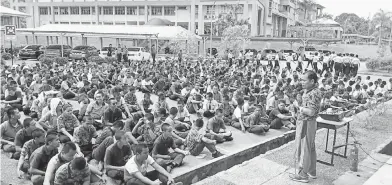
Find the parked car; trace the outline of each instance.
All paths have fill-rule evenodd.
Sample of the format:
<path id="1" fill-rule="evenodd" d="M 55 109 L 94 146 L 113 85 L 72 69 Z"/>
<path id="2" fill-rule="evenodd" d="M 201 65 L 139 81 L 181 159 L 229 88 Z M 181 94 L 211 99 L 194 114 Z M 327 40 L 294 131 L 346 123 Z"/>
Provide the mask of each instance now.
<path id="1" fill-rule="evenodd" d="M 306 46 L 304 47 L 302 46 L 298 48 L 298 54 L 302 56 L 304 56 L 304 60 L 312 60 L 314 56 L 317 51 L 313 46 Z"/>
<path id="2" fill-rule="evenodd" d="M 93 46 L 90 46 L 80 45 L 82 46 L 78 46 L 74 47 L 70 54 L 70 59 L 81 60 L 82 60 L 94 55 L 98 55 L 99 52 L 100 51 Z"/>
<path id="3" fill-rule="evenodd" d="M 267 60 L 270 55 L 272 55 L 272 59 L 275 59 L 275 57 L 277 53 L 278 52 L 274 49 L 264 49 L 262 52 L 262 60 Z"/>
<path id="4" fill-rule="evenodd" d="M 99 52 L 99 56 L 103 57 L 101 58 L 107 57 L 108 49 L 110 47 L 103 47 Z M 113 47 L 112 48 L 113 50 L 112 57 L 115 57 L 115 52 L 117 48 Z"/>
<path id="5" fill-rule="evenodd" d="M 331 54 L 333 52 L 329 50 L 319 50 L 319 53 L 327 54 L 327 53 Z"/>
<path id="6" fill-rule="evenodd" d="M 144 49 L 146 48 L 140 47 L 129 47 L 128 50 L 128 59 L 131 60 L 142 61 L 146 60 L 150 60 L 151 58 L 151 54 Z"/>
<path id="7" fill-rule="evenodd" d="M 72 49 L 72 47 L 68 45 L 50 45 L 45 48 L 44 56 L 47 57 L 69 57 Z"/>
<path id="8" fill-rule="evenodd" d="M 42 54 L 44 54 L 45 47 L 41 45 L 28 45 L 26 46 L 20 50 L 19 49 L 19 54 L 18 54 L 20 59 L 22 60 L 31 59 L 38 59 L 38 57 Z"/>
<path id="9" fill-rule="evenodd" d="M 290 52 L 292 55 L 295 53 L 293 50 L 289 49 L 282 49 L 281 51 L 280 49 L 279 56 L 280 60 L 285 60 L 288 55 L 289 57 Z"/>

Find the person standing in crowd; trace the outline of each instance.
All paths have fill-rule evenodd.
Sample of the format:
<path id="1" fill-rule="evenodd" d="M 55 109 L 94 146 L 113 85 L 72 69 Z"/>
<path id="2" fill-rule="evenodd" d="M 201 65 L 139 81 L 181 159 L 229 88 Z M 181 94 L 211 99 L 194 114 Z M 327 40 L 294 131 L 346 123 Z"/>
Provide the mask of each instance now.
<path id="1" fill-rule="evenodd" d="M 151 48 L 151 54 L 154 65 L 156 62 L 156 53 L 157 53 L 155 45 L 152 45 Z"/>
<path id="2" fill-rule="evenodd" d="M 286 57 L 286 65 L 288 70 L 291 71 L 292 71 L 291 67 L 291 63 L 294 61 L 293 58 L 292 53 L 288 53 L 290 54 Z"/>
<path id="3" fill-rule="evenodd" d="M 118 44 L 118 46 L 116 52 L 117 60 L 118 64 L 120 64 L 122 60 L 122 49 L 121 44 Z"/>
<path id="4" fill-rule="evenodd" d="M 107 55 L 108 57 L 112 57 L 113 51 L 115 49 L 112 48 L 112 44 L 109 44 L 108 50 L 107 51 Z"/>
<path id="5" fill-rule="evenodd" d="M 181 64 L 182 60 L 182 50 L 180 50 L 178 54 L 178 60 Z"/>
<path id="6" fill-rule="evenodd" d="M 122 55 L 124 63 L 129 63 L 128 58 L 128 50 L 126 46 L 127 45 L 123 45 L 122 51 Z"/>
<path id="7" fill-rule="evenodd" d="M 317 87 L 318 77 L 316 72 L 312 71 L 307 71 L 302 77 L 302 86 L 305 90 L 304 94 L 302 98 L 302 104 L 297 107 L 299 113 L 297 117 L 296 134 L 295 140 L 296 148 L 295 158 L 298 170 L 297 174 L 290 175 L 290 178 L 294 181 L 305 182 L 305 183 L 309 182 L 309 178 L 316 179 L 316 165 L 317 161 L 316 157 L 315 138 L 317 128 L 317 124 L 316 119 L 320 110 L 321 101 L 323 96 L 321 91 Z"/>
<path id="8" fill-rule="evenodd" d="M 328 71 L 330 66 L 329 67 L 330 61 L 330 57 L 329 55 L 331 54 L 327 53 L 323 56 L 322 64 L 323 66 L 321 74 L 321 76 L 324 72 L 325 71 L 327 72 Z"/>
<path id="9" fill-rule="evenodd" d="M 357 55 L 352 59 L 353 71 L 353 75 L 354 77 L 357 76 L 358 70 L 360 66 L 360 61 L 358 57 L 358 55 Z"/>
<path id="10" fill-rule="evenodd" d="M 314 71 L 317 72 L 318 70 L 318 64 L 320 59 L 319 54 L 320 53 L 316 52 L 314 58 L 313 56 L 312 66 Z"/>

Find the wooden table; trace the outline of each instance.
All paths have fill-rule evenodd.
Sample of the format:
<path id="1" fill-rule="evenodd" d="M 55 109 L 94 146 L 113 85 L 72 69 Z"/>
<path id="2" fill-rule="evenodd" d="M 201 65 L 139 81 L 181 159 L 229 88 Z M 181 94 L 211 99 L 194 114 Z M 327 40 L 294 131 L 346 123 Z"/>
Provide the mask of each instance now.
<path id="1" fill-rule="evenodd" d="M 331 154 L 331 158 L 330 163 L 324 161 L 318 160 L 317 161 L 323 164 L 329 165 L 330 166 L 334 166 L 333 162 L 334 160 L 334 155 L 339 156 L 345 158 L 347 158 L 347 149 L 348 139 L 350 128 L 350 122 L 354 119 L 350 118 L 345 118 L 341 121 L 339 122 L 331 121 L 323 119 L 319 116 L 316 120 L 318 128 L 326 128 L 327 130 L 326 144 L 325 151 L 326 153 Z M 336 143 L 336 139 L 337 129 L 344 127 L 345 126 L 347 127 L 345 144 L 344 148 L 344 155 L 339 154 L 335 152 Z M 329 131 L 330 129 L 334 130 L 334 134 L 333 141 L 332 151 L 328 151 Z"/>

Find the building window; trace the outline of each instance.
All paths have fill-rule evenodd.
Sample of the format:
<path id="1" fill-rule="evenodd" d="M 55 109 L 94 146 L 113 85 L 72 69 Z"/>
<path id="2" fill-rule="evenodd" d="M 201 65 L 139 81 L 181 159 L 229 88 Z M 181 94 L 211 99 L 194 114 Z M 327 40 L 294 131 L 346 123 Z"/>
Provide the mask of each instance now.
<path id="1" fill-rule="evenodd" d="M 79 7 L 70 7 L 70 14 L 75 15 L 79 15 Z"/>
<path id="2" fill-rule="evenodd" d="M 187 10 L 187 7 L 185 6 L 178 6 L 178 10 Z"/>
<path id="3" fill-rule="evenodd" d="M 207 5 L 207 14 L 211 15 L 214 14 L 215 14 L 215 7 L 211 5 Z"/>
<path id="4" fill-rule="evenodd" d="M 137 15 L 137 7 L 127 7 L 127 14 L 130 15 Z"/>
<path id="5" fill-rule="evenodd" d="M 244 5 L 239 5 L 240 8 L 235 12 L 238 14 L 243 14 L 244 12 Z"/>
<path id="6" fill-rule="evenodd" d="M 71 22 L 71 24 L 80 24 L 80 22 Z"/>
<path id="7" fill-rule="evenodd" d="M 115 22 L 115 25 L 125 25 L 125 22 Z"/>
<path id="8" fill-rule="evenodd" d="M 125 15 L 125 7 L 115 7 L 115 14 L 118 15 Z"/>
<path id="9" fill-rule="evenodd" d="M 56 15 L 60 14 L 59 13 L 58 7 L 54 7 L 54 14 Z"/>
<path id="10" fill-rule="evenodd" d="M 162 15 L 162 7 L 158 6 L 154 6 L 152 7 L 151 8 L 151 15 L 159 15 L 157 16 Z"/>
<path id="11" fill-rule="evenodd" d="M 18 0 L 19 3 L 25 3 L 27 1 L 23 0 Z"/>
<path id="12" fill-rule="evenodd" d="M 96 12 L 95 7 L 91 7 L 92 15 L 95 15 Z"/>
<path id="13" fill-rule="evenodd" d="M 82 22 L 82 24 L 87 25 L 92 24 L 89 22 Z"/>
<path id="14" fill-rule="evenodd" d="M 198 5 L 196 5 L 195 8 L 195 14 L 198 15 L 199 9 Z"/>
<path id="15" fill-rule="evenodd" d="M 271 0 L 269 1 L 269 5 L 268 16 L 271 17 L 272 16 L 272 12 L 273 0 Z"/>
<path id="16" fill-rule="evenodd" d="M 69 24 L 69 22 L 60 22 L 60 24 Z"/>
<path id="17" fill-rule="evenodd" d="M 113 15 L 113 7 L 103 7 L 103 14 L 106 15 Z"/>
<path id="18" fill-rule="evenodd" d="M 60 15 L 68 15 L 69 14 L 68 9 L 68 7 L 60 7 Z"/>
<path id="19" fill-rule="evenodd" d="M 20 6 L 19 9 L 20 12 L 26 13 L 26 7 L 22 6 Z"/>
<path id="20" fill-rule="evenodd" d="M 49 14 L 48 7 L 40 7 L 39 10 L 40 15 L 48 15 Z"/>
<path id="21" fill-rule="evenodd" d="M 113 25 L 113 22 L 103 22 L 103 25 Z"/>
<path id="22" fill-rule="evenodd" d="M 81 14 L 84 15 L 90 15 L 90 7 L 81 7 Z"/>
<path id="23" fill-rule="evenodd" d="M 139 6 L 139 15 L 145 15 L 145 7 L 143 6 Z"/>
<path id="24" fill-rule="evenodd" d="M 164 15 L 173 16 L 175 15 L 175 7 L 164 7 Z"/>

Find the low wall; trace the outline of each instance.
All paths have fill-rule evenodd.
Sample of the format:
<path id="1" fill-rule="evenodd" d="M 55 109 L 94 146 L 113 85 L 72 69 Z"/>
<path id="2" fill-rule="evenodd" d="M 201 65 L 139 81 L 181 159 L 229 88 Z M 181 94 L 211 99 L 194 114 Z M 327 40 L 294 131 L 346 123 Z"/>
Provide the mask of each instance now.
<path id="1" fill-rule="evenodd" d="M 242 163 L 253 158 L 266 153 L 267 151 L 275 149 L 295 139 L 295 131 L 290 131 L 278 136 L 261 142 L 247 148 L 239 152 L 230 154 L 216 159 L 214 159 L 205 164 L 194 167 L 174 177 L 175 181 L 182 182 L 186 185 L 192 184 L 197 182 L 203 179 L 216 174 L 220 172 Z"/>

